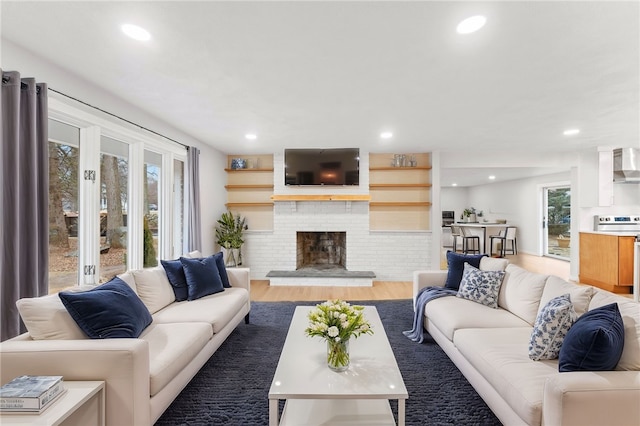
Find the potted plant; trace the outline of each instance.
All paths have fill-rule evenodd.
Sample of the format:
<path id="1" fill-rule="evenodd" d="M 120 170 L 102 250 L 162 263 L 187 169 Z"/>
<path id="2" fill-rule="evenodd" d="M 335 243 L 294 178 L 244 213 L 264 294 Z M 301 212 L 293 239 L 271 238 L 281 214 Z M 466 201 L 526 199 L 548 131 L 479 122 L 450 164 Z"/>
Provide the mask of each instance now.
<path id="1" fill-rule="evenodd" d="M 244 242 L 243 237 L 243 232 L 248 228 L 246 224 L 246 219 L 239 214 L 235 216 L 230 210 L 221 215 L 220 219 L 217 220 L 216 233 L 216 243 L 223 249 L 226 266 L 233 267 L 242 265 L 241 248 Z"/>
<path id="2" fill-rule="evenodd" d="M 476 210 L 473 206 L 469 208 L 465 208 L 463 212 L 463 216 L 466 222 L 476 222 L 477 220 L 476 214 Z"/>

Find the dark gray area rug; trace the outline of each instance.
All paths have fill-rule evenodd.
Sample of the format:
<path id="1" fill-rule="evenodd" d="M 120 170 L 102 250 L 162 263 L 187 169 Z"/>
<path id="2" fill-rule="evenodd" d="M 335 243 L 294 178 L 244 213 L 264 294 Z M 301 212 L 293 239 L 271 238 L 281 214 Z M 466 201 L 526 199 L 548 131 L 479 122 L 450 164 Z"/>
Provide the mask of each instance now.
<path id="1" fill-rule="evenodd" d="M 268 393 L 295 306 L 316 304 L 307 302 L 252 302 L 251 325 L 240 324 L 160 418 L 156 425 L 268 425 Z M 499 421 L 439 346 L 428 337 L 423 344 L 413 343 L 401 333 L 412 328 L 413 314 L 411 300 L 352 302 L 358 304 L 376 306 L 398 363 L 410 397 L 406 402 L 406 426 L 431 425 L 500 425 Z M 390 405 L 397 416 L 397 403 L 393 400 Z"/>

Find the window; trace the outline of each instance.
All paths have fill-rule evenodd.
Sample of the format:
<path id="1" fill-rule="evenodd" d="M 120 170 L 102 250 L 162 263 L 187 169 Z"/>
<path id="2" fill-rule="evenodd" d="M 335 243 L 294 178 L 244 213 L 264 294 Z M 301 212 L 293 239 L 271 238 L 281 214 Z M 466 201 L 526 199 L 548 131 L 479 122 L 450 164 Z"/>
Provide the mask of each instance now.
<path id="1" fill-rule="evenodd" d="M 158 264 L 159 259 L 182 254 L 184 203 L 184 162 L 186 158 L 186 148 L 142 130 L 132 130 L 77 109 L 54 99 L 49 100 L 49 165 L 51 201 L 49 208 L 50 235 L 49 266 L 49 294 L 79 284 L 96 284 L 104 282 L 129 269 L 137 269 Z"/>
<path id="2" fill-rule="evenodd" d="M 125 272 L 127 268 L 127 204 L 129 164 L 128 160 L 129 154 L 128 144 L 105 136 L 101 136 L 100 165 L 100 230 L 100 282 L 106 282 L 118 274 Z"/>
<path id="3" fill-rule="evenodd" d="M 79 199 L 78 183 L 80 130 L 76 127 L 50 119 L 48 123 L 49 141 L 48 145 L 49 163 L 49 207 L 48 211 L 49 221 L 49 292 L 54 293 L 73 285 L 77 282 L 79 264 L 78 255 L 78 239 Z"/>

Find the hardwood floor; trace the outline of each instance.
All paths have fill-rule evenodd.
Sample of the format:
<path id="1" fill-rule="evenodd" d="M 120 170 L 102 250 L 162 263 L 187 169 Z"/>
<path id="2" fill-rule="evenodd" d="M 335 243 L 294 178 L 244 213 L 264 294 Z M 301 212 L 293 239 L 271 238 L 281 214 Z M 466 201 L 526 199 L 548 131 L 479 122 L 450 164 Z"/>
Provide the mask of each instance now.
<path id="1" fill-rule="evenodd" d="M 270 286 L 268 280 L 252 280 L 251 297 L 253 301 L 269 302 L 278 301 L 320 301 L 337 298 L 349 301 L 366 300 L 379 300 L 408 299 L 412 297 L 412 281 L 374 281 L 373 287 L 323 287 L 301 286 Z M 541 257 L 524 254 L 506 256 L 510 262 L 533 272 L 556 275 L 564 279 L 569 279 L 569 262 L 546 257 Z"/>

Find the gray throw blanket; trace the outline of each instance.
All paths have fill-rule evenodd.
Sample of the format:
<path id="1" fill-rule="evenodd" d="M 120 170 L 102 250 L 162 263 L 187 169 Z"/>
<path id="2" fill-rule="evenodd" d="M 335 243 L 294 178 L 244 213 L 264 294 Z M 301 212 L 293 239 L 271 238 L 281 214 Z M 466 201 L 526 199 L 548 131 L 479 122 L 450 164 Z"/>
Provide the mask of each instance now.
<path id="1" fill-rule="evenodd" d="M 416 298 L 416 307 L 414 316 L 413 329 L 408 331 L 403 331 L 403 334 L 413 341 L 419 343 L 423 343 L 425 331 L 424 328 L 424 312 L 426 303 L 434 299 L 446 296 L 453 296 L 457 294 L 457 290 L 441 287 L 426 287 L 421 289 Z"/>

